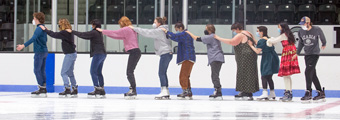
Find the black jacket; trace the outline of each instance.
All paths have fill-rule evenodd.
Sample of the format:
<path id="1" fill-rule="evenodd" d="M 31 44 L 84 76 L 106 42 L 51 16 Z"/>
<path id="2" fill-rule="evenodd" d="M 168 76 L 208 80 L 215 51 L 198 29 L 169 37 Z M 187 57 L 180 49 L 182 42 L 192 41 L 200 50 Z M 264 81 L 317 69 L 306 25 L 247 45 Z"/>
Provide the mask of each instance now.
<path id="1" fill-rule="evenodd" d="M 66 32 L 68 31 L 63 30 L 59 32 L 55 32 L 48 30 L 44 30 L 48 35 L 54 38 L 58 39 L 62 39 L 62 49 L 64 54 L 74 53 L 76 52 L 75 47 L 76 49 L 76 45 L 74 43 L 74 35 L 71 33 Z"/>
<path id="2" fill-rule="evenodd" d="M 86 32 L 82 32 L 72 31 L 73 34 L 81 38 L 86 40 L 90 40 L 90 57 L 93 57 L 95 53 L 96 54 L 106 54 L 106 51 L 104 46 L 103 37 L 102 33 L 96 30 L 91 30 L 93 31 Z"/>

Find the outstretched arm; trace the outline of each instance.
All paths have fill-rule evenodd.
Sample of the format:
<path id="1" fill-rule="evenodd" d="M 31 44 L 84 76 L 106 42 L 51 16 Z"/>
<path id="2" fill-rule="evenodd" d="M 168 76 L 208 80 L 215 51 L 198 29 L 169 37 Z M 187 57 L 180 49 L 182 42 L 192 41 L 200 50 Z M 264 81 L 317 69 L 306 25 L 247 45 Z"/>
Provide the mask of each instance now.
<path id="1" fill-rule="evenodd" d="M 135 27 L 131 28 L 136 32 L 145 37 L 152 38 L 158 38 L 163 36 L 166 34 L 160 29 L 146 29 Z"/>
<path id="2" fill-rule="evenodd" d="M 214 38 L 227 44 L 233 45 L 234 46 L 238 45 L 241 41 L 242 40 L 242 36 L 239 34 L 238 34 L 231 39 L 228 39 L 222 38 L 215 34 Z"/>
<path id="3" fill-rule="evenodd" d="M 187 33 L 195 40 L 196 40 L 200 37 L 199 36 L 195 36 L 195 35 L 188 31 L 185 32 Z"/>
<path id="4" fill-rule="evenodd" d="M 103 35 L 105 35 L 109 37 L 114 39 L 121 40 L 125 39 L 125 33 L 123 29 L 125 28 L 122 28 L 118 30 L 103 30 L 99 28 L 96 28 L 96 30 L 103 33 Z M 130 29 L 129 27 L 128 29 Z"/>

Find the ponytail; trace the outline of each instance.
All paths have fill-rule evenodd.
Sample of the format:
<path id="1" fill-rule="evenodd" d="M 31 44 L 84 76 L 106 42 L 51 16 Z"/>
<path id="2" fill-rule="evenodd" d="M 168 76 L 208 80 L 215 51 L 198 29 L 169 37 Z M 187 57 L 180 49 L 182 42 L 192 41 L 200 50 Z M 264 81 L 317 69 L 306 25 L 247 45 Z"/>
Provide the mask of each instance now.
<path id="1" fill-rule="evenodd" d="M 161 24 L 159 25 L 164 25 L 166 23 L 167 19 L 165 16 L 163 18 L 159 17 L 155 17 L 157 18 L 155 20 L 159 23 Z"/>

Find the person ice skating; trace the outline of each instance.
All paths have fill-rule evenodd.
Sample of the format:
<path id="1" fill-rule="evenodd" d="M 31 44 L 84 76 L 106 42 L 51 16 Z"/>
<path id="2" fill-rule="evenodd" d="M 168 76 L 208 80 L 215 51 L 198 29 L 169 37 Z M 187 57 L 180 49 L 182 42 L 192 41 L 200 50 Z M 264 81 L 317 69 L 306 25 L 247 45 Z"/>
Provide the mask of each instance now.
<path id="1" fill-rule="evenodd" d="M 32 97 L 47 97 L 46 92 L 47 94 L 46 85 L 46 74 L 45 69 L 46 59 L 48 55 L 48 50 L 46 45 L 47 39 L 46 31 L 45 33 L 39 26 L 44 26 L 45 18 L 45 17 L 44 13 L 40 12 L 38 12 L 33 14 L 34 19 L 32 20 L 32 24 L 37 26 L 31 39 L 26 42 L 27 43 L 17 45 L 17 48 L 15 48 L 19 51 L 28 46 L 32 43 L 34 44 L 34 72 L 38 83 L 38 87 L 39 89 L 37 91 L 31 92 Z"/>
<path id="2" fill-rule="evenodd" d="M 211 67 L 211 78 L 215 89 L 214 94 L 210 95 L 209 98 L 212 99 L 218 99 L 222 100 L 223 99 L 222 96 L 220 80 L 219 75 L 221 68 L 222 64 L 225 62 L 223 53 L 220 41 L 215 39 L 214 37 L 216 29 L 215 28 L 213 24 L 207 24 L 205 29 L 204 32 L 205 35 L 201 37 L 195 35 L 188 31 L 185 31 L 190 35 L 191 35 L 193 39 L 199 42 L 202 42 L 207 45 L 207 49 L 208 63 Z"/>
<path id="3" fill-rule="evenodd" d="M 257 29 L 256 36 L 260 38 L 260 39 L 257 43 L 256 47 L 250 44 L 251 47 L 258 55 L 261 51 L 262 53 L 261 63 L 260 67 L 261 65 L 260 71 L 261 69 L 262 88 L 263 88 L 262 95 L 256 100 L 275 100 L 276 97 L 274 89 L 274 83 L 272 78 L 273 74 L 278 73 L 279 69 L 279 58 L 276 52 L 275 53 L 275 48 L 274 46 L 270 47 L 268 47 L 266 43 L 268 38 L 268 34 L 267 31 L 268 31 L 267 27 L 263 26 L 258 26 Z M 268 89 L 267 91 L 268 84 L 270 89 L 269 96 L 268 93 Z"/>
<path id="4" fill-rule="evenodd" d="M 305 95 L 300 100 L 310 102 L 312 98 L 312 87 L 311 89 L 312 83 L 313 83 L 317 91 L 317 95 L 313 98 L 313 101 L 317 102 L 321 102 L 325 101 L 325 93 L 324 88 L 322 89 L 321 85 L 316 73 L 316 65 L 318 61 L 320 52 L 319 42 L 319 38 L 321 40 L 322 44 L 322 45 L 321 49 L 324 50 L 326 46 L 326 39 L 322 30 L 322 29 L 317 26 L 313 26 L 311 21 L 309 17 L 306 16 L 302 18 L 300 23 L 298 25 L 302 25 L 302 29 L 298 31 L 299 41 L 298 47 L 297 51 L 297 54 L 293 56 L 296 58 L 301 52 L 304 47 L 305 57 L 304 56 L 306 68 L 305 70 L 306 86 L 306 90 Z"/>
<path id="5" fill-rule="evenodd" d="M 102 74 L 103 65 L 107 55 L 106 56 L 106 51 L 104 46 L 103 37 L 101 32 L 96 31 L 96 28 L 101 28 L 101 24 L 99 20 L 95 19 L 91 21 L 92 26 L 92 30 L 87 32 L 80 32 L 69 29 L 65 30 L 85 40 L 90 40 L 90 57 L 92 57 L 90 72 L 92 79 L 94 87 L 94 91 L 89 93 L 88 92 L 88 97 L 91 98 L 105 98 L 104 82 L 104 78 Z"/>
<path id="6" fill-rule="evenodd" d="M 125 16 L 123 16 L 118 22 L 120 26 L 121 29 L 117 30 L 103 30 L 99 28 L 96 29 L 104 34 L 102 35 L 105 35 L 111 38 L 119 40 L 123 40 L 124 44 L 125 51 L 130 54 L 129 55 L 127 67 L 127 78 L 130 84 L 129 91 L 123 95 L 127 99 L 135 99 L 137 95 L 136 86 L 136 82 L 135 78 L 134 71 L 138 63 L 141 56 L 141 52 L 138 45 L 137 33 L 127 26 L 133 25 L 132 24 L 129 18 Z"/>
<path id="7" fill-rule="evenodd" d="M 271 38 L 267 40 L 267 46 L 271 47 L 272 45 L 276 43 L 281 42 L 283 47 L 280 65 L 278 76 L 284 78 L 285 88 L 285 92 L 283 97 L 279 99 L 281 100 L 280 101 L 286 102 L 288 101 L 292 101 L 293 96 L 292 93 L 292 84 L 291 75 L 300 73 L 300 67 L 299 69 L 298 59 L 292 57 L 297 54 L 296 53 L 295 39 L 287 23 L 282 23 L 278 24 L 278 31 L 280 34 L 280 36 L 276 37 L 271 37 Z"/>
<path id="8" fill-rule="evenodd" d="M 145 29 L 131 26 L 131 24 L 129 27 L 139 34 L 146 37 L 152 38 L 154 39 L 155 53 L 160 56 L 159 66 L 159 70 L 158 73 L 161 85 L 161 90 L 160 94 L 156 95 L 154 99 L 169 99 L 170 95 L 168 87 L 168 79 L 167 72 L 168 66 L 173 56 L 171 42 L 166 36 L 166 34 L 159 28 L 163 28 L 167 30 L 168 30 L 168 26 L 166 24 L 165 26 L 166 18 L 166 17 L 160 18 L 162 17 L 157 17 L 154 21 L 153 26 L 152 24 L 153 29 Z"/>
<path id="9" fill-rule="evenodd" d="M 77 97 L 78 91 L 77 85 L 74 74 L 73 72 L 75 63 L 77 56 L 76 49 L 75 51 L 76 46 L 74 43 L 74 35 L 70 33 L 69 33 L 64 29 L 72 29 L 72 27 L 70 23 L 67 19 L 63 18 L 61 20 L 60 18 L 58 24 L 60 32 L 54 32 L 50 30 L 46 30 L 48 29 L 44 26 L 40 26 L 40 28 L 44 31 L 50 36 L 57 39 L 61 39 L 62 41 L 62 48 L 63 52 L 65 55 L 61 71 L 61 75 L 63 79 L 65 89 L 63 92 L 59 93 L 60 97 Z M 70 80 L 71 84 L 70 86 L 69 82 Z M 72 86 L 72 90 L 71 92 L 71 88 Z"/>
<path id="10" fill-rule="evenodd" d="M 178 42 L 177 61 L 178 66 L 179 65 L 182 64 L 179 78 L 180 80 L 180 84 L 182 88 L 183 91 L 182 94 L 178 94 L 177 97 L 179 99 L 192 99 L 192 94 L 190 80 L 190 75 L 194 64 L 196 60 L 195 51 L 195 49 L 193 43 L 193 38 L 187 33 L 183 24 L 184 23 L 178 22 L 175 25 L 176 34 L 167 30 L 163 28 L 161 28 L 167 35 L 170 39 L 176 42 Z"/>
<path id="11" fill-rule="evenodd" d="M 238 95 L 235 95 L 235 99 L 238 100 L 253 100 L 253 93 L 259 91 L 258 77 L 257 62 L 257 55 L 252 49 L 249 45 L 250 44 L 256 44 L 256 42 L 253 36 L 250 32 L 243 30 L 243 25 L 239 23 L 235 23 L 230 27 L 233 32 L 234 37 L 231 39 L 225 39 L 215 35 L 215 38 L 227 44 L 234 45 L 236 63 L 237 63 L 236 87 L 236 91 L 240 91 Z M 252 43 L 247 43 L 250 42 Z"/>

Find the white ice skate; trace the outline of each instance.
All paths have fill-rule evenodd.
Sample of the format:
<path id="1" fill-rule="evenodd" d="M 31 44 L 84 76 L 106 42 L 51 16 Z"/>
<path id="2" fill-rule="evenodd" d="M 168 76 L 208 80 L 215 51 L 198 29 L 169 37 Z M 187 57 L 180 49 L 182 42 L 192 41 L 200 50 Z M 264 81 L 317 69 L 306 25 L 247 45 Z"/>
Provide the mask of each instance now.
<path id="1" fill-rule="evenodd" d="M 270 90 L 269 96 L 268 97 L 269 101 L 276 101 L 276 98 L 275 100 L 276 96 L 275 91 L 274 90 Z"/>
<path id="2" fill-rule="evenodd" d="M 160 94 L 155 96 L 155 98 L 153 99 L 158 100 L 170 100 L 170 98 L 169 91 L 167 87 L 162 87 L 161 90 Z"/>
<path id="3" fill-rule="evenodd" d="M 268 95 L 268 91 L 267 90 L 263 90 L 261 97 L 260 95 L 259 98 L 256 99 L 259 101 L 268 101 L 269 100 Z"/>

